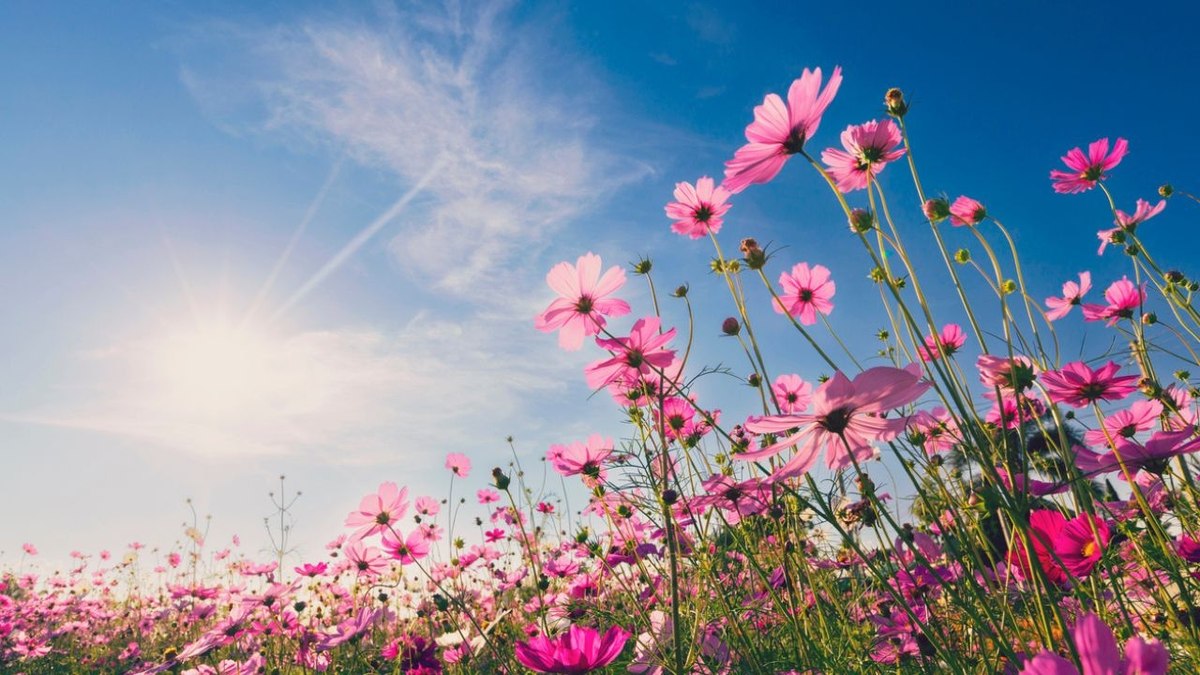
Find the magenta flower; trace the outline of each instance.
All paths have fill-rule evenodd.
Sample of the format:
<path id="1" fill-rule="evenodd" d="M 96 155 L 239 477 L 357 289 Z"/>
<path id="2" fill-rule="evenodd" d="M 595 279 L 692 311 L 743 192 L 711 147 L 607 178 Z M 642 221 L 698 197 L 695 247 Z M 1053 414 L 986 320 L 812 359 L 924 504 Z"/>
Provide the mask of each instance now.
<path id="1" fill-rule="evenodd" d="M 790 156 L 801 152 L 806 141 L 817 132 L 822 115 L 835 96 L 842 80 L 840 67 L 835 67 L 827 86 L 820 92 L 822 73 L 820 67 L 812 71 L 805 69 L 800 78 L 794 81 L 789 89 L 787 105 L 775 94 L 766 95 L 763 104 L 754 108 L 755 121 L 746 127 L 745 134 L 748 143 L 737 150 L 733 158 L 726 163 L 723 187 L 731 193 L 739 193 L 751 183 L 766 183 L 775 177 Z"/>
<path id="2" fill-rule="evenodd" d="M 1116 324 L 1118 320 L 1124 318 L 1128 319 L 1133 317 L 1134 311 L 1140 307 L 1146 299 L 1146 293 L 1143 287 L 1136 286 L 1124 276 L 1122 279 L 1115 282 L 1107 288 L 1104 295 L 1109 305 L 1086 304 L 1081 307 L 1085 320 L 1090 321 L 1107 320 L 1107 325 L 1111 326 Z"/>
<path id="3" fill-rule="evenodd" d="M 1081 448 L 1076 448 L 1076 465 L 1087 474 L 1103 473 L 1120 470 L 1122 462 L 1131 474 L 1143 469 L 1158 474 L 1165 470 L 1167 461 L 1176 456 L 1194 453 L 1200 450 L 1200 438 L 1192 438 L 1194 430 L 1191 426 L 1179 431 L 1163 431 L 1154 433 L 1144 444 L 1129 439 L 1116 439 L 1116 450 L 1101 454 L 1094 453 Z"/>
<path id="4" fill-rule="evenodd" d="M 614 450 L 612 439 L 603 437 L 598 434 L 593 434 L 584 442 L 574 442 L 568 445 L 552 445 L 547 456 L 555 470 L 566 477 L 582 474 L 592 479 L 602 479 L 604 475 L 604 463 Z"/>
<path id="5" fill-rule="evenodd" d="M 986 208 L 978 201 L 966 196 L 960 196 L 951 205 L 949 209 L 951 224 L 955 226 L 975 226 L 982 222 L 987 216 Z"/>
<path id="6" fill-rule="evenodd" d="M 1149 203 L 1141 199 L 1137 199 L 1135 213 L 1130 215 L 1120 210 L 1115 210 L 1115 219 L 1116 227 L 1100 231 L 1096 234 L 1101 242 L 1097 253 L 1102 255 L 1108 243 L 1118 243 L 1113 240 L 1113 235 L 1119 231 L 1133 233 L 1138 225 L 1155 216 L 1165 209 L 1166 201 L 1161 199 L 1158 204 L 1152 207 Z"/>
<path id="7" fill-rule="evenodd" d="M 409 505 L 407 501 L 407 488 L 398 488 L 394 482 L 385 482 L 380 485 L 378 492 L 363 497 L 357 510 L 350 513 L 345 520 L 345 526 L 359 528 L 351 535 L 356 538 L 362 538 L 384 531 L 405 515 Z"/>
<path id="8" fill-rule="evenodd" d="M 773 474 L 772 479 L 777 481 L 803 475 L 813 466 L 820 451 L 825 450 L 827 464 L 832 470 L 850 466 L 855 461 L 864 461 L 873 455 L 872 442 L 879 440 L 890 440 L 904 430 L 907 423 L 904 417 L 884 418 L 883 413 L 911 403 L 927 390 L 930 384 L 921 380 L 919 370 L 876 366 L 859 374 L 852 381 L 839 371 L 817 389 L 812 399 L 813 413 L 776 415 L 749 419 L 744 427 L 754 433 L 779 433 L 797 429 L 782 440 L 766 447 L 747 451 L 738 455 L 738 459 L 751 460 L 772 456 L 791 446 L 798 448 L 796 454 Z"/>
<path id="9" fill-rule="evenodd" d="M 1073 307 L 1080 304 L 1083 296 L 1091 289 L 1091 273 L 1086 271 L 1079 274 L 1079 282 L 1069 281 L 1064 283 L 1062 289 L 1063 296 L 1061 298 L 1055 297 L 1046 298 L 1045 302 L 1048 308 L 1046 315 L 1047 320 L 1054 321 L 1067 315 Z"/>
<path id="10" fill-rule="evenodd" d="M 714 234 L 720 231 L 724 215 L 732 206 L 726 203 L 732 194 L 722 186 L 714 186 L 713 178 L 705 176 L 698 179 L 695 186 L 686 182 L 677 183 L 674 193 L 676 201 L 666 205 L 665 210 L 667 217 L 675 219 L 671 229 L 676 233 L 698 239 L 710 233 Z"/>
<path id="11" fill-rule="evenodd" d="M 446 458 L 445 463 L 445 468 L 450 471 L 456 476 L 463 478 L 467 477 L 471 467 L 471 463 L 468 457 L 460 453 L 449 453 Z"/>
<path id="12" fill-rule="evenodd" d="M 966 335 L 960 326 L 955 324 L 948 324 L 942 327 L 938 334 L 925 337 L 923 346 L 918 347 L 918 354 L 922 361 L 931 361 L 940 358 L 943 353 L 948 356 L 953 355 L 966 343 Z"/>
<path id="13" fill-rule="evenodd" d="M 295 567 L 293 571 L 302 576 L 306 576 L 312 578 L 323 575 L 328 570 L 328 564 L 321 562 L 316 564 L 306 563 L 303 566 Z"/>
<path id="14" fill-rule="evenodd" d="M 632 327 L 629 336 L 625 338 L 597 339 L 596 344 L 610 352 L 610 357 L 593 363 L 584 370 L 589 387 L 596 389 L 620 380 L 633 381 L 666 370 L 674 361 L 676 351 L 667 349 L 665 345 L 676 335 L 676 328 L 660 333 L 660 319 L 652 316 L 639 319 Z"/>
<path id="15" fill-rule="evenodd" d="M 552 268 L 546 278 L 547 283 L 560 297 L 554 300 L 535 320 L 535 327 L 542 332 L 559 331 L 559 346 L 566 350 L 576 350 L 581 347 L 586 336 L 595 335 L 607 324 L 604 316 L 618 317 L 630 313 L 630 307 L 623 299 L 605 298 L 620 288 L 625 282 L 625 272 L 617 265 L 610 268 L 601 276 L 602 263 L 600 257 L 590 252 L 578 258 L 575 267 L 564 261 Z"/>
<path id="16" fill-rule="evenodd" d="M 1029 478 L 1023 474 L 1010 475 L 1007 470 L 1002 467 L 996 467 L 995 470 L 1005 488 L 1013 492 L 1027 493 L 1037 497 L 1063 493 L 1070 489 L 1070 484 L 1053 483 Z"/>
<path id="17" fill-rule="evenodd" d="M 831 279 L 830 271 L 822 265 L 814 265 L 811 269 L 806 262 L 795 265 L 790 273 L 782 273 L 778 280 L 784 291 L 774 304 L 777 313 L 787 313 L 796 318 L 801 324 L 812 325 L 816 323 L 816 313 L 829 314 L 833 308 L 832 298 L 836 290 L 836 285 Z"/>
<path id="18" fill-rule="evenodd" d="M 782 413 L 787 414 L 802 413 L 808 406 L 812 397 L 812 385 L 794 374 L 777 375 L 772 386 L 772 391 L 774 398 Z"/>
<path id="19" fill-rule="evenodd" d="M 1129 145 L 1125 139 L 1119 137 L 1110 154 L 1108 138 L 1103 138 L 1090 144 L 1087 155 L 1078 147 L 1072 149 L 1061 159 L 1071 171 L 1051 170 L 1050 175 L 1054 190 L 1059 193 L 1077 193 L 1090 190 L 1106 177 L 1105 172 L 1115 168 L 1127 153 Z"/>
<path id="20" fill-rule="evenodd" d="M 1054 559 L 1054 550 L 1055 542 L 1066 525 L 1066 519 L 1059 511 L 1048 509 L 1030 511 L 1029 518 L 1029 538 L 1039 567 L 1051 583 L 1062 584 L 1069 580 L 1064 568 Z M 1021 573 L 1022 578 L 1031 579 L 1035 573 L 1029 559 L 1025 544 L 1018 540 L 1014 540 L 1008 552 L 1008 564 Z"/>
<path id="21" fill-rule="evenodd" d="M 1111 629 L 1094 614 L 1089 612 L 1083 615 L 1071 628 L 1071 636 L 1082 666 L 1082 672 L 1070 661 L 1046 649 L 1026 662 L 1018 675 L 1167 675 L 1169 661 L 1169 651 L 1157 639 L 1148 641 L 1136 636 L 1130 638 L 1125 646 L 1125 652 L 1123 660 L 1116 639 Z"/>
<path id="22" fill-rule="evenodd" d="M 850 125 L 840 134 L 844 151 L 833 148 L 825 149 L 821 155 L 831 174 L 837 182 L 837 188 L 844 193 L 866 188 L 870 180 L 881 172 L 888 163 L 900 158 L 905 154 L 905 149 L 896 147 L 903 141 L 899 128 L 891 119 L 881 122 L 872 120 L 860 125 Z"/>
<path id="23" fill-rule="evenodd" d="M 1075 362 L 1065 365 L 1061 370 L 1044 372 L 1041 377 L 1050 401 L 1064 403 L 1073 407 L 1081 408 L 1102 400 L 1121 400 L 1137 389 L 1138 375 L 1116 376 L 1120 366 L 1111 361 L 1098 369 L 1093 370 L 1083 362 Z"/>
<path id="24" fill-rule="evenodd" d="M 1053 544 L 1054 553 L 1065 569 L 1067 573 L 1076 578 L 1082 578 L 1088 576 L 1100 560 L 1111 538 L 1110 528 L 1106 522 L 1095 516 L 1080 514 L 1066 522 L 1055 538 Z"/>
<path id="25" fill-rule="evenodd" d="M 571 625 L 566 633 L 552 639 L 540 635 L 525 642 L 518 641 L 515 647 L 516 658 L 523 665 L 538 673 L 565 673 L 569 674 L 584 673 L 606 666 L 618 657 L 631 634 L 616 625 L 601 635 L 596 629 Z"/>

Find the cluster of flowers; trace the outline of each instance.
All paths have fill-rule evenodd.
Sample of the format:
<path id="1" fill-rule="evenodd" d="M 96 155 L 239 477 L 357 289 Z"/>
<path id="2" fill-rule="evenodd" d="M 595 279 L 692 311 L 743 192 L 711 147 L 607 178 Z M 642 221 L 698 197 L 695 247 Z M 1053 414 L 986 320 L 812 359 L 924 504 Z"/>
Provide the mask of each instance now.
<path id="1" fill-rule="evenodd" d="M 821 70 L 805 71 L 783 97 L 767 95 L 718 183 L 709 176 L 678 184 L 665 212 L 675 233 L 715 244 L 713 270 L 727 281 L 736 314 L 721 325 L 745 352 L 754 407 L 732 423 L 697 393 L 697 379 L 721 371 L 689 365 L 691 343 L 658 310 L 639 316 L 619 294 L 627 273 L 591 252 L 552 267 L 545 280 L 556 297 L 534 322 L 568 351 L 593 345 L 597 355 L 581 369 L 588 388 L 607 391 L 630 425 L 619 442 L 601 434 L 548 447 L 544 466 L 590 496 L 578 514 L 526 484 L 521 466 L 497 467 L 478 486 L 475 544 L 453 534 L 459 506 L 385 481 L 350 513 L 326 560 L 296 567 L 290 583 L 278 567 L 213 555 L 225 578 L 206 587 L 176 552 L 159 571 L 166 583 L 146 591 L 137 586 L 136 551 L 116 566 L 86 564 L 46 579 L 13 571 L 0 585 L 0 666 L 50 673 L 77 658 L 76 672 L 406 672 L 673 673 L 1010 672 L 1030 675 L 1187 672 L 1200 667 L 1200 496 L 1195 484 L 1198 412 L 1187 364 L 1199 365 L 1200 313 L 1191 301 L 1200 284 L 1158 265 L 1139 237 L 1137 226 L 1162 212 L 1166 204 L 1139 200 L 1132 216 L 1116 208 L 1104 182 L 1129 151 L 1125 139 L 1072 149 L 1049 177 L 1055 191 L 1069 195 L 1099 189 L 1107 194 L 1115 227 L 1099 232 L 1101 247 L 1120 245 L 1133 275 L 1112 281 L 1100 303 L 1084 302 L 1093 282 L 1086 271 L 1041 302 L 1026 285 L 1015 248 L 1006 271 L 989 238 L 1013 241 L 995 215 L 972 197 L 928 197 L 910 161 L 916 199 L 962 306 L 934 307 L 904 247 L 904 235 L 884 208 L 880 173 L 910 153 L 903 93 L 887 92 L 884 117 L 848 127 L 818 161 L 806 150 L 843 79 L 837 68 L 824 86 Z M 726 258 L 717 239 L 739 193 L 775 178 L 798 157 L 829 185 L 868 261 L 892 325 L 880 333 L 882 365 L 862 367 L 848 348 L 844 365 L 821 345 L 840 341 L 830 321 L 837 289 L 830 269 L 806 261 L 784 268 L 773 285 L 766 271 L 774 256 L 746 237 L 738 260 Z M 1065 363 L 1043 348 L 1078 304 L 1084 322 L 1117 336 L 1129 350 Z M 823 363 L 829 375 L 773 374 L 754 327 L 779 315 L 812 351 L 802 364 Z M 978 273 L 1000 307 L 999 326 L 980 327 L 983 304 L 968 301 L 961 276 Z M 977 266 L 967 248 L 949 252 L 946 222 L 968 234 L 993 267 Z M 452 481 L 471 479 L 471 460 L 453 453 L 445 461 Z M 756 301 L 745 290 L 754 272 L 767 295 Z M 653 266 L 642 260 L 631 271 L 649 278 Z M 1178 365 L 1173 384 L 1157 374 Z M 870 208 L 851 206 L 862 191 Z"/>

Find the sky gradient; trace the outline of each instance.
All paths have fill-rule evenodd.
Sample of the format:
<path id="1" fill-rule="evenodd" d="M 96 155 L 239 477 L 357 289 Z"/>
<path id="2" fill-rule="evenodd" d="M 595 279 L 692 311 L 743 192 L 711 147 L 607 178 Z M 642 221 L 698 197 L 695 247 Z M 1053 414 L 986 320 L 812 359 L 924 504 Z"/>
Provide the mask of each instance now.
<path id="1" fill-rule="evenodd" d="M 178 540 L 189 496 L 212 521 L 213 542 L 240 533 L 250 553 L 266 546 L 262 526 L 279 473 L 305 493 L 295 508 L 299 554 L 317 554 L 361 496 L 388 479 L 440 498 L 449 480 L 441 462 L 447 452 L 466 452 L 475 462 L 471 494 L 492 466 L 509 461 L 508 434 L 523 461 L 535 462 L 552 442 L 579 440 L 596 431 L 620 437 L 619 414 L 605 395 L 590 397 L 579 371 L 595 354 L 562 352 L 531 321 L 552 297 L 542 280 L 549 266 L 593 250 L 613 265 L 651 256 L 659 289 L 690 282 L 702 341 L 696 359 L 743 371 L 736 344 L 715 338 L 731 305 L 707 270 L 711 246 L 673 236 L 662 210 L 676 182 L 720 173 L 765 93 L 783 92 L 803 68 L 843 66 L 845 81 L 810 148 L 831 147 L 844 126 L 880 116 L 883 91 L 899 85 L 913 106 L 908 120 L 925 187 L 935 193 L 975 195 L 1015 233 L 1035 295 L 1048 296 L 1084 268 L 1102 288 L 1127 270 L 1120 256 L 1095 257 L 1095 231 L 1109 226 L 1102 195 L 1056 196 L 1046 176 L 1068 149 L 1104 136 L 1128 138 L 1132 150 L 1109 183 L 1125 211 L 1169 180 L 1194 191 L 1193 122 L 1200 104 L 1190 32 L 1200 11 L 1183 3 L 1135 15 L 1115 4 L 933 3 L 919 10 L 893 4 L 864 9 L 836 3 L 748 6 L 678 3 L 387 4 L 132 2 L 103 7 L 94 3 L 7 3 L 0 11 L 0 276 L 0 406 L 0 550 L 8 560 L 29 540 L 48 556 Z M 720 238 L 729 252 L 744 235 L 782 246 L 781 263 L 823 263 L 839 282 L 833 323 L 859 353 L 873 353 L 872 333 L 882 325 L 864 263 L 827 188 L 810 172 L 789 165 L 775 181 L 738 195 Z M 1144 235 L 1175 265 L 1189 264 L 1200 250 L 1185 203 L 1173 202 Z M 779 369 L 814 379 L 821 367 L 783 324 L 770 327 Z M 920 227 L 911 186 L 899 165 L 882 174 L 905 225 Z M 731 420 L 754 410 L 726 386 L 701 384 Z M 640 314 L 650 311 L 645 287 L 632 282 L 623 293 Z M 186 358 L 197 350 L 230 356 L 218 364 Z M 950 288 L 934 296 L 955 320 Z M 760 320 L 774 317 L 761 297 Z M 1087 339 L 1077 323 L 1066 334 Z"/>

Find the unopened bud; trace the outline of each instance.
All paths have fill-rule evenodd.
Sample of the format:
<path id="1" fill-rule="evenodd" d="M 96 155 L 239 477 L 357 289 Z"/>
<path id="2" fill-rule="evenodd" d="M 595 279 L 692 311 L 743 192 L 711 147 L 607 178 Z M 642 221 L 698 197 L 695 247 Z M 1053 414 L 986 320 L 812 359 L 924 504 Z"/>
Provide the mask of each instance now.
<path id="1" fill-rule="evenodd" d="M 648 258 L 642 258 L 633 264 L 633 270 L 635 274 L 643 275 L 649 274 L 652 268 L 652 261 Z"/>
<path id="2" fill-rule="evenodd" d="M 746 238 L 741 241 L 740 249 L 747 266 L 751 269 L 760 269 L 766 264 L 767 256 L 765 252 L 753 238 Z"/>
<path id="3" fill-rule="evenodd" d="M 954 256 L 955 261 L 960 264 L 964 264 L 968 263 L 971 259 L 970 253 L 968 249 L 963 248 L 957 250 Z"/>
<path id="4" fill-rule="evenodd" d="M 1183 282 L 1186 278 L 1182 272 L 1175 270 L 1170 270 L 1164 274 L 1164 277 L 1167 282 L 1177 284 Z"/>
<path id="5" fill-rule="evenodd" d="M 927 219 L 932 223 L 937 223 L 949 217 L 950 213 L 950 206 L 948 200 L 941 198 L 933 198 L 927 200 L 922 207 L 923 212 Z"/>
<path id="6" fill-rule="evenodd" d="M 1148 325 L 1152 325 L 1157 323 L 1157 317 L 1155 313 L 1151 312 L 1146 312 L 1148 313 L 1143 314 L 1141 319 L 1143 324 Z"/>
<path id="7" fill-rule="evenodd" d="M 874 267 L 868 275 L 868 278 L 875 283 L 883 283 L 887 278 L 886 274 L 883 269 L 879 267 Z"/>
<path id="8" fill-rule="evenodd" d="M 678 501 L 679 495 L 674 489 L 668 489 L 663 492 L 662 497 L 664 504 L 668 505 L 672 505 Z"/>
<path id="9" fill-rule="evenodd" d="M 739 321 L 733 317 L 728 317 L 723 321 L 721 330 L 725 335 L 732 336 L 739 335 L 741 328 Z"/>
<path id="10" fill-rule="evenodd" d="M 1169 184 L 1164 184 L 1158 188 L 1158 194 L 1164 198 L 1168 198 L 1172 196 L 1174 192 L 1173 186 Z"/>
<path id="11" fill-rule="evenodd" d="M 497 467 L 493 469 L 492 473 L 494 485 L 500 490 L 507 490 L 511 482 L 509 477 L 504 474 L 501 468 Z"/>
<path id="12" fill-rule="evenodd" d="M 684 298 L 688 295 L 689 288 L 687 284 L 683 284 L 676 288 L 672 295 L 678 298 Z"/>
<path id="13" fill-rule="evenodd" d="M 1003 282 L 1001 286 L 1001 290 L 1002 294 L 1007 295 L 1014 293 L 1018 289 L 1016 284 L 1013 280 L 1009 279 Z"/>
<path id="14" fill-rule="evenodd" d="M 752 373 L 748 376 L 747 381 L 748 385 L 752 387 L 757 387 L 761 386 L 761 380 L 760 376 L 756 373 Z"/>
<path id="15" fill-rule="evenodd" d="M 902 117 L 907 113 L 908 109 L 907 103 L 905 102 L 903 92 L 898 88 L 891 88 L 886 92 L 884 101 L 887 112 L 891 115 L 897 117 Z"/>
<path id="16" fill-rule="evenodd" d="M 851 231 L 859 234 L 869 232 L 874 227 L 874 220 L 873 216 L 868 210 L 857 208 L 851 211 L 849 218 L 849 222 Z"/>

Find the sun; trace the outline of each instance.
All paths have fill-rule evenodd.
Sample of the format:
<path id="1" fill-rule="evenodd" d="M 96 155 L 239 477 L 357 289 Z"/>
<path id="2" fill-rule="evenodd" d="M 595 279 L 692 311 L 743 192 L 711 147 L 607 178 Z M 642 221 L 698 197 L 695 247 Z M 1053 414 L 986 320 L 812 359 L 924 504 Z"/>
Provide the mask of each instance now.
<path id="1" fill-rule="evenodd" d="M 164 335 L 153 347 L 151 358 L 152 371 L 165 407 L 187 414 L 210 417 L 228 417 L 263 405 L 279 383 L 281 375 L 271 366 L 278 351 L 263 333 L 252 328 L 221 321 L 215 321 Z"/>

